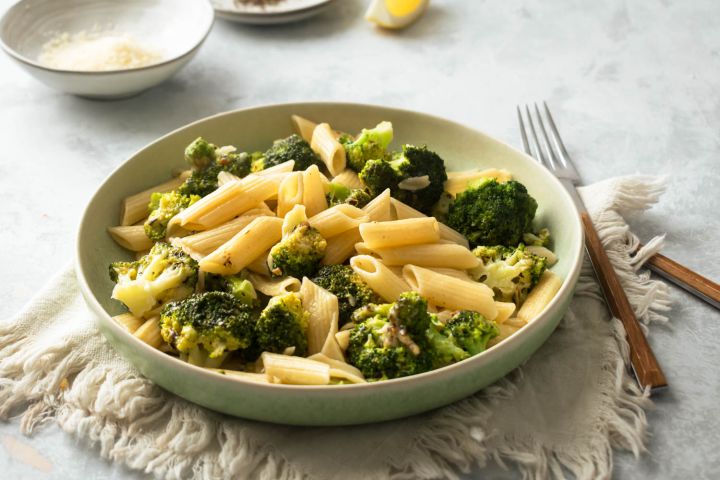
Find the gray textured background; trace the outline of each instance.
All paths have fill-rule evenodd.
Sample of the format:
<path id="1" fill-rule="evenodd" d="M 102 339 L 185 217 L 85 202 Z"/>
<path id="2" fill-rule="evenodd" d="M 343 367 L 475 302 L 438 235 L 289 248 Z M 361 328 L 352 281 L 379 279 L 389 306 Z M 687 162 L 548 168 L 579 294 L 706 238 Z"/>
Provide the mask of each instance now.
<path id="1" fill-rule="evenodd" d="M 0 57 L 0 216 L 1 318 L 11 317 L 55 271 L 72 260 L 75 230 L 81 211 L 98 183 L 129 155 L 153 139 L 188 122 L 223 110 L 268 103 L 317 99 L 376 103 L 430 112 L 471 125 L 514 144 L 519 144 L 513 105 L 546 98 L 586 182 L 629 173 L 667 174 L 671 187 L 654 210 L 629 221 L 641 238 L 667 232 L 666 253 L 715 280 L 720 279 L 717 245 L 720 226 L 720 5 L 715 0 L 581 1 L 557 0 L 492 2 L 435 0 L 423 20 L 400 34 L 377 31 L 362 19 L 365 0 L 339 0 L 316 20 L 279 28 L 247 28 L 219 21 L 196 59 L 171 81 L 136 98 L 115 102 L 93 102 L 51 91 L 25 74 L 5 56 Z M 615 475 L 620 478 L 720 478 L 720 372 L 720 314 L 675 289 L 671 325 L 653 327 L 650 339 L 672 388 L 657 398 L 656 409 L 648 413 L 650 428 L 649 450 L 637 460 L 627 453 L 616 454 Z M 92 448 L 79 444 L 52 426 L 28 439 L 19 436 L 16 421 L 0 425 L 0 470 L 3 478 L 141 478 L 136 474 L 104 462 Z M 31 445 L 52 462 L 49 475 L 27 466 L 8 453 L 7 446 L 17 440 Z M 484 473 L 511 479 L 516 474 L 492 468 Z M 13 2 L 0 0 L 0 9 Z"/>

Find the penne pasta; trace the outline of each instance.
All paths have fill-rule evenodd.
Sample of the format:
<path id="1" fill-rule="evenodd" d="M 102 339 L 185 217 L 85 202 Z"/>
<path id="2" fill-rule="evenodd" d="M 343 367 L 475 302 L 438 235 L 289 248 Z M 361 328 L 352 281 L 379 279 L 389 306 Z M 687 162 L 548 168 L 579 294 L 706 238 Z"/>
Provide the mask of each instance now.
<path id="1" fill-rule="evenodd" d="M 346 165 L 346 156 L 344 147 L 337 140 L 335 133 L 327 123 L 321 123 L 314 128 L 311 141 L 311 147 L 318 155 L 324 163 L 332 176 L 337 175 L 345 169 Z"/>
<path id="2" fill-rule="evenodd" d="M 261 360 L 266 374 L 279 380 L 280 383 L 288 384 L 307 385 L 327 385 L 330 381 L 330 366 L 326 363 L 299 357 L 276 354 L 268 352 L 264 352 L 261 356 Z"/>
<path id="3" fill-rule="evenodd" d="M 267 251 L 260 255 L 246 266 L 247 269 L 252 272 L 265 277 L 270 277 L 271 273 L 268 264 L 268 258 L 271 250 L 267 250 Z"/>
<path id="4" fill-rule="evenodd" d="M 291 120 L 296 133 L 309 143 L 312 141 L 313 132 L 317 125 L 316 123 L 304 118 L 297 115 L 291 115 Z"/>
<path id="5" fill-rule="evenodd" d="M 557 261 L 557 257 L 552 251 L 545 247 L 533 245 L 525 246 L 526 251 L 535 255 L 540 256 L 546 258 L 547 263 L 548 267 L 554 265 Z"/>
<path id="6" fill-rule="evenodd" d="M 364 189 L 365 186 L 358 176 L 357 173 L 350 169 L 345 169 L 334 177 L 332 180 L 333 183 L 337 183 L 345 186 L 351 189 Z"/>
<path id="7" fill-rule="evenodd" d="M 320 353 L 322 350 L 327 338 L 331 336 L 334 341 L 334 332 L 337 332 L 337 327 L 339 315 L 338 300 L 336 296 L 328 291 L 318 286 L 307 278 L 304 278 L 300 289 L 304 309 L 309 312 L 308 329 L 307 334 L 309 355 Z"/>
<path id="8" fill-rule="evenodd" d="M 241 179 L 241 178 L 237 176 L 225 171 L 221 171 L 218 175 L 218 186 L 221 186 L 227 183 L 233 182 L 242 180 Z"/>
<path id="9" fill-rule="evenodd" d="M 426 217 L 424 218 L 416 218 L 383 222 L 375 222 L 365 223 L 359 226 L 359 230 L 362 237 L 367 246 L 373 250 L 408 245 L 430 243 L 436 243 L 440 240 L 438 221 L 432 217 Z"/>
<path id="10" fill-rule="evenodd" d="M 498 324 L 499 335 L 493 338 L 488 342 L 487 347 L 489 348 L 501 342 L 509 337 L 520 329 L 521 327 L 514 326 L 506 323 Z"/>
<path id="11" fill-rule="evenodd" d="M 443 268 L 464 270 L 474 268 L 480 265 L 481 261 L 468 249 L 459 245 L 453 243 L 445 244 L 432 244 L 410 245 L 389 248 L 381 248 L 373 250 L 381 257 L 384 264 L 391 266 L 411 264 L 423 267 L 443 267 Z"/>
<path id="12" fill-rule="evenodd" d="M 427 299 L 429 303 L 441 307 L 457 310 L 466 310 L 477 311 L 490 320 L 494 320 L 498 315 L 498 309 L 493 300 L 493 293 L 490 288 L 480 283 L 473 283 L 457 278 L 440 274 L 424 268 L 412 265 L 406 265 L 403 269 L 404 279 L 411 288 Z"/>
<path id="13" fill-rule="evenodd" d="M 133 333 L 145 323 L 144 319 L 136 317 L 130 313 L 125 313 L 113 317 L 113 319 L 127 330 L 128 332 Z"/>
<path id="14" fill-rule="evenodd" d="M 375 251 L 371 249 L 363 242 L 359 242 L 355 244 L 355 251 L 360 255 L 367 255 L 378 256 Z"/>
<path id="15" fill-rule="evenodd" d="M 393 215 L 395 219 L 400 220 L 412 218 L 420 218 L 427 217 L 423 213 L 411 207 L 396 199 L 391 198 L 391 202 L 393 211 Z M 453 229 L 442 223 L 439 223 L 440 233 L 440 238 L 465 247 L 465 248 L 469 248 L 469 242 L 463 235 Z"/>
<path id="16" fill-rule="evenodd" d="M 537 317 L 543 311 L 556 295 L 562 284 L 562 280 L 551 271 L 546 270 L 535 287 L 530 292 L 517 313 L 518 318 L 528 323 Z"/>
<path id="17" fill-rule="evenodd" d="M 366 383 L 363 375 L 361 371 L 355 367 L 343 361 L 337 360 L 320 353 L 321 354 L 315 354 L 308 357 L 309 359 L 328 364 L 331 367 L 330 372 L 331 377 L 339 378 L 351 381 L 353 383 Z"/>
<path id="18" fill-rule="evenodd" d="M 370 221 L 377 222 L 384 222 L 393 220 L 391 209 L 391 199 L 390 190 L 387 189 L 380 194 L 368 203 L 363 209 L 370 217 Z"/>
<path id="19" fill-rule="evenodd" d="M 133 225 L 144 218 L 148 215 L 148 206 L 153 192 L 165 193 L 178 189 L 190 175 L 191 171 L 183 171 L 179 176 L 168 181 L 133 195 L 127 197 L 121 202 L 120 217 L 120 225 L 123 226 Z"/>
<path id="20" fill-rule="evenodd" d="M 306 207 L 307 215 L 310 217 L 315 215 L 328 208 L 323 182 L 322 175 L 316 165 L 312 165 L 303 172 L 303 203 Z"/>
<path id="21" fill-rule="evenodd" d="M 276 174 L 288 174 L 292 172 L 294 168 L 295 162 L 294 160 L 290 160 L 254 173 L 255 175 L 260 176 L 275 176 Z M 284 178 L 284 175 L 281 175 L 280 178 Z"/>
<path id="22" fill-rule="evenodd" d="M 463 280 L 475 283 L 476 281 L 470 277 L 470 276 L 466 271 L 449 268 L 435 267 L 424 267 L 438 274 L 454 277 Z"/>
<path id="23" fill-rule="evenodd" d="M 132 335 L 154 348 L 158 348 L 164 343 L 160 332 L 159 321 L 159 317 L 153 317 L 146 320 L 141 326 L 137 328 Z"/>
<path id="24" fill-rule="evenodd" d="M 393 302 L 404 292 L 412 290 L 406 281 L 394 273 L 378 259 L 367 255 L 360 255 L 350 258 L 350 265 L 353 269 L 371 289 L 386 301 Z"/>
<path id="25" fill-rule="evenodd" d="M 337 343 L 343 351 L 347 350 L 348 346 L 349 346 L 351 330 L 343 330 L 335 333 L 335 338 Z"/>
<path id="26" fill-rule="evenodd" d="M 322 265 L 342 264 L 355 253 L 355 245 L 363 240 L 358 230 L 359 229 L 351 229 L 327 240 L 327 245 L 325 255 L 321 261 Z"/>
<path id="27" fill-rule="evenodd" d="M 501 183 L 507 182 L 512 179 L 511 173 L 506 170 L 493 168 L 485 170 L 477 171 L 447 172 L 448 178 L 444 185 L 444 190 L 453 196 L 466 190 L 471 182 L 486 178 L 494 179 Z"/>
<path id="28" fill-rule="evenodd" d="M 223 245 L 202 259 L 199 263 L 200 269 L 207 272 L 225 275 L 231 275 L 239 272 L 280 240 L 283 220 L 275 217 L 262 216 L 255 219 Z"/>
<path id="29" fill-rule="evenodd" d="M 108 231 L 114 241 L 122 247 L 135 252 L 139 252 L 148 250 L 153 246 L 153 241 L 148 238 L 142 225 L 132 225 L 130 226 L 123 226 L 109 227 Z"/>
<path id="30" fill-rule="evenodd" d="M 253 285 L 255 289 L 265 295 L 272 297 L 286 294 L 292 292 L 296 292 L 300 291 L 301 285 L 300 281 L 296 278 L 293 277 L 269 278 L 261 274 L 249 273 L 248 275 L 248 279 Z"/>
<path id="31" fill-rule="evenodd" d="M 303 203 L 303 172 L 292 172 L 280 183 L 278 191 L 277 210 L 277 216 L 282 218 L 296 205 Z"/>
<path id="32" fill-rule="evenodd" d="M 497 307 L 498 313 L 497 317 L 493 320 L 497 324 L 502 324 L 512 316 L 516 309 L 516 305 L 511 302 L 500 302 L 496 301 L 495 306 Z"/>
<path id="33" fill-rule="evenodd" d="M 298 204 L 293 207 L 285 216 L 283 220 L 282 229 L 282 236 L 283 238 L 290 234 L 297 226 L 308 221 L 306 213 L 306 209 L 304 205 Z"/>
<path id="34" fill-rule="evenodd" d="M 308 223 L 313 227 L 317 229 L 322 236 L 327 239 L 349 230 L 356 228 L 363 223 L 369 221 L 369 215 L 363 210 L 348 204 L 339 204 L 325 210 L 315 215 L 308 219 Z"/>

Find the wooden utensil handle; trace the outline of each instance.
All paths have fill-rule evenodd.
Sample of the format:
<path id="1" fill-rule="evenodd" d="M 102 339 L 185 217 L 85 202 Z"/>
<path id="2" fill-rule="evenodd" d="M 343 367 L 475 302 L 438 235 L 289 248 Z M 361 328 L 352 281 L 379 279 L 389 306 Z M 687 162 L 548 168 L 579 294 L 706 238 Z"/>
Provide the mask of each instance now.
<path id="1" fill-rule="evenodd" d="M 582 212 L 581 217 L 585 234 L 585 244 L 611 312 L 617 318 L 622 322 L 626 332 L 630 350 L 630 360 L 638 380 L 642 387 L 648 386 L 652 389 L 667 386 L 667 382 L 663 373 L 642 330 L 612 265 L 603 247 L 600 239 L 587 212 Z"/>
<path id="2" fill-rule="evenodd" d="M 659 253 L 652 256 L 646 263 L 652 270 L 679 286 L 701 298 L 716 308 L 720 309 L 720 285 Z"/>

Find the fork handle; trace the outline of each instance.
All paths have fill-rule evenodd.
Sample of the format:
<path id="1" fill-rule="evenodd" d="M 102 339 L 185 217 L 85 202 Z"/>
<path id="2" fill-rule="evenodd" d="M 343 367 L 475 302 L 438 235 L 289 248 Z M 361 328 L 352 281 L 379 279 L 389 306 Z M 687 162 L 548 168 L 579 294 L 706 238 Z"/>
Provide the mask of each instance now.
<path id="1" fill-rule="evenodd" d="M 585 234 L 585 244 L 605 297 L 612 314 L 622 322 L 625 329 L 630 350 L 630 358 L 633 369 L 640 385 L 654 389 L 667 386 L 667 381 L 658 363 L 634 313 L 615 271 L 607 255 L 590 217 L 587 212 L 580 212 Z"/>
<path id="2" fill-rule="evenodd" d="M 648 259 L 646 264 L 652 271 L 705 301 L 720 311 L 720 285 L 661 254 L 657 253 Z"/>

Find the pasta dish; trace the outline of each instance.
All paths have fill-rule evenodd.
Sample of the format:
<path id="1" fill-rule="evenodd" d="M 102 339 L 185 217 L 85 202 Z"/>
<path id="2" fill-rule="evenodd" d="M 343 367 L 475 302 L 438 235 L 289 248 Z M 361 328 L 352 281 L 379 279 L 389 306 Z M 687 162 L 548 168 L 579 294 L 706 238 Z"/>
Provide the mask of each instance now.
<path id="1" fill-rule="evenodd" d="M 406 144 L 393 152 L 393 125 L 387 121 L 353 135 L 298 116 L 291 116 L 296 133 L 276 141 L 264 152 L 243 152 L 232 146 L 217 146 L 200 137 L 185 148 L 186 169 L 164 183 L 123 199 L 119 225 L 108 229 L 111 236 L 121 246 L 135 254 L 135 260 L 113 262 L 108 270 L 114 285 L 112 294 L 128 311 L 113 318 L 139 340 L 191 364 L 254 382 L 305 385 L 337 385 L 389 380 L 441 368 L 476 355 L 508 338 L 541 313 L 560 288 L 561 279 L 548 269 L 558 260 L 552 251 L 550 231 L 532 225 L 538 204 L 524 186 L 503 169 L 448 172 L 442 157 L 427 146 Z"/>

